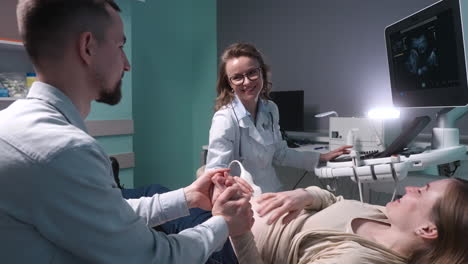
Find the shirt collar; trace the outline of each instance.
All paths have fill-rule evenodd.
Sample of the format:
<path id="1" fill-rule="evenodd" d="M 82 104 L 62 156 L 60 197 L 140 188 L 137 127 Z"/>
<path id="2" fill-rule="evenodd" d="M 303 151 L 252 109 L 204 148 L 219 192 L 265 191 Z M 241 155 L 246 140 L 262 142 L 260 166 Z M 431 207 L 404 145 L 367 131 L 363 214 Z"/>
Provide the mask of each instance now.
<path id="1" fill-rule="evenodd" d="M 27 99 L 36 99 L 44 101 L 53 106 L 66 118 L 69 123 L 79 128 L 87 133 L 87 129 L 85 125 L 84 121 L 81 117 L 78 110 L 72 102 L 63 92 L 56 88 L 48 84 L 41 82 L 37 81 L 33 83 L 28 93 Z"/>
<path id="2" fill-rule="evenodd" d="M 250 116 L 250 114 L 240 100 L 236 94 L 235 94 L 234 98 L 232 102 L 232 107 L 236 114 L 238 119 L 240 120 L 248 116 Z"/>
<path id="3" fill-rule="evenodd" d="M 233 109 L 236 113 L 238 118 L 240 120 L 246 117 L 251 117 L 251 115 L 246 109 L 236 94 L 235 95 L 232 104 Z M 259 99 L 258 103 L 257 116 L 264 114 L 268 114 L 268 110 L 266 106 L 266 101 L 262 99 Z"/>
<path id="4" fill-rule="evenodd" d="M 266 106 L 267 102 L 266 100 L 260 99 L 259 98 L 258 109 L 258 113 L 260 113 L 265 114 L 269 112 L 269 111 Z"/>
<path id="5" fill-rule="evenodd" d="M 267 100 L 264 100 L 260 99 L 258 104 L 257 121 L 258 124 L 263 124 L 261 125 L 267 124 L 271 122 L 273 122 L 272 117 L 272 115 L 268 107 L 267 106 Z"/>

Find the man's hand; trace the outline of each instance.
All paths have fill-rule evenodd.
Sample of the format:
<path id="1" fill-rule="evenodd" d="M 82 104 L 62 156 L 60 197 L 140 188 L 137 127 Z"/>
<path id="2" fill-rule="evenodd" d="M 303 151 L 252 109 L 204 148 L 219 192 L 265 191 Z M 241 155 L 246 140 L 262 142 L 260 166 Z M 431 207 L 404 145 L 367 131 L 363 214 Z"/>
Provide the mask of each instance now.
<path id="1" fill-rule="evenodd" d="M 257 213 L 262 217 L 271 212 L 272 212 L 267 222 L 268 225 L 274 223 L 282 216 L 286 214 L 282 221 L 283 224 L 287 224 L 291 221 L 297 217 L 303 208 L 311 203 L 313 198 L 308 192 L 303 189 L 298 189 L 290 191 L 275 193 L 266 193 L 261 195 L 256 201 L 260 206 Z"/>
<path id="2" fill-rule="evenodd" d="M 344 145 L 346 146 L 342 146 L 336 149 L 324 154 L 320 154 L 320 161 L 328 161 L 332 159 L 341 155 L 350 153 L 349 148 L 353 148 L 352 147 L 351 145 Z"/>
<path id="3" fill-rule="evenodd" d="M 223 216 L 228 226 L 229 230 L 229 236 L 234 237 L 241 235 L 250 230 L 254 222 L 253 213 L 250 203 L 250 195 L 243 194 L 242 188 L 236 183 L 226 188 L 220 193 L 213 206 L 212 215 L 218 215 Z"/>
<path id="4" fill-rule="evenodd" d="M 217 169 L 213 170 L 206 171 L 197 179 L 190 185 L 184 188 L 184 191 L 187 202 L 189 208 L 200 208 L 204 210 L 211 210 L 213 205 L 211 202 L 212 191 L 213 187 L 212 178 L 216 175 L 223 175 L 229 171 L 229 169 Z"/>

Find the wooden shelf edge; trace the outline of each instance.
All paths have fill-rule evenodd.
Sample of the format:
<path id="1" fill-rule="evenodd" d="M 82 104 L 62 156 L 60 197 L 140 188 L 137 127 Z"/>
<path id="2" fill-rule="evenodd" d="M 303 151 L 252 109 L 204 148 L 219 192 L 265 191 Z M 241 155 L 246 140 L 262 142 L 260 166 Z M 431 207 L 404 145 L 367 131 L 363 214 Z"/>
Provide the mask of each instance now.
<path id="1" fill-rule="evenodd" d="M 0 101 L 15 101 L 19 99 L 23 99 L 23 97 L 0 97 Z"/>
<path id="2" fill-rule="evenodd" d="M 10 105 L 14 103 L 15 102 L 17 98 L 3 97 L 1 98 L 0 99 L 0 111 L 6 108 Z M 5 99 L 6 98 L 8 99 Z"/>
<path id="3" fill-rule="evenodd" d="M 24 48 L 23 42 L 15 40 L 5 39 L 0 38 L 0 49 L 3 49 L 15 51 L 20 51 L 24 52 L 25 50 L 25 46 Z"/>
<path id="4" fill-rule="evenodd" d="M 23 42 L 22 41 L 9 39 L 0 38 L 0 44 L 14 45 L 19 46 L 23 46 Z"/>

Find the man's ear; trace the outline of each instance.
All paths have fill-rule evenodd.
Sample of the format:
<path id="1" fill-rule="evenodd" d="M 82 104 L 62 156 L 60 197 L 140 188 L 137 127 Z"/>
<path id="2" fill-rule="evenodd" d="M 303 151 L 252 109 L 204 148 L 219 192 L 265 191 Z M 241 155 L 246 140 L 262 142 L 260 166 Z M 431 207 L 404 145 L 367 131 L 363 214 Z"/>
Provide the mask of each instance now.
<path id="1" fill-rule="evenodd" d="M 95 39 L 92 33 L 90 32 L 84 32 L 80 34 L 79 39 L 79 53 L 80 57 L 84 63 L 88 65 L 91 64 L 92 58 L 92 57 L 95 53 L 95 51 L 97 44 Z"/>
<path id="2" fill-rule="evenodd" d="M 438 231 L 436 226 L 432 223 L 429 223 L 418 227 L 415 231 L 416 235 L 422 238 L 430 240 L 433 240 L 438 238 Z"/>

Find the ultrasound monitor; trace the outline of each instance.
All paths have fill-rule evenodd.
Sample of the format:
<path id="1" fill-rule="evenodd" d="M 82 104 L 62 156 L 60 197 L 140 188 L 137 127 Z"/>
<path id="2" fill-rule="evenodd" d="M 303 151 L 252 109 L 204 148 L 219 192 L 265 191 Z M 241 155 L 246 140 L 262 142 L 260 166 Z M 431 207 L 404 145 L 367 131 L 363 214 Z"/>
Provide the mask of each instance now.
<path id="1" fill-rule="evenodd" d="M 278 107 L 279 111 L 279 118 L 280 128 L 285 131 L 304 131 L 304 91 L 300 90 L 301 91 L 271 91 L 270 96 L 275 103 Z"/>
<path id="2" fill-rule="evenodd" d="M 442 0 L 387 27 L 385 31 L 393 103 L 395 107 L 440 107 L 463 106 L 468 104 L 468 92 L 466 68 L 465 45 L 462 27 L 463 11 L 466 21 L 468 14 L 467 0 Z M 467 30 L 468 22 L 465 21 L 465 30 Z"/>

